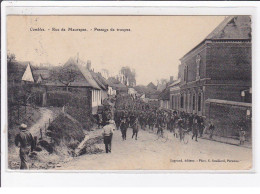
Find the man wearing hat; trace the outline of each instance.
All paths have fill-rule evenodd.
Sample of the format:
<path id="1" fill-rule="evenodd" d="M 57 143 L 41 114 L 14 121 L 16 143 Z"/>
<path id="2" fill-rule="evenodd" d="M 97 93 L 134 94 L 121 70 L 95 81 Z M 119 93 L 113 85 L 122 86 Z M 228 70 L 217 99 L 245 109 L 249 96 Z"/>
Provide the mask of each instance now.
<path id="1" fill-rule="evenodd" d="M 34 143 L 32 135 L 27 129 L 27 125 L 25 124 L 21 124 L 20 126 L 20 130 L 19 134 L 16 135 L 15 140 L 15 145 L 18 147 L 20 147 L 20 156 L 21 162 L 20 169 L 29 169 L 28 158 L 30 151 L 33 151 L 34 145 Z"/>
<path id="2" fill-rule="evenodd" d="M 126 117 L 123 117 L 122 122 L 121 121 L 120 127 L 122 135 L 122 139 L 125 140 L 126 140 L 126 132 L 127 134 L 128 123 L 126 121 Z"/>
<path id="3" fill-rule="evenodd" d="M 111 152 L 111 146 L 113 133 L 115 130 L 115 122 L 113 120 L 109 120 L 103 128 L 103 135 L 104 141 L 106 152 L 106 153 Z"/>

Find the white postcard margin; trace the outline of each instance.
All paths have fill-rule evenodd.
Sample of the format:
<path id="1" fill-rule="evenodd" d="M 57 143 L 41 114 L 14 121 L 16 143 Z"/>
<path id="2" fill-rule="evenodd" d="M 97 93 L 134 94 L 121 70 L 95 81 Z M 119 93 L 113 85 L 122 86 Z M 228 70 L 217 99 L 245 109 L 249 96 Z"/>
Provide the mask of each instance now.
<path id="1" fill-rule="evenodd" d="M 256 185 L 260 179 L 259 168 L 259 141 L 260 139 L 258 129 L 260 125 L 260 120 L 256 120 L 260 107 L 256 100 L 260 93 L 257 88 L 260 83 L 260 78 L 256 74 L 259 68 L 256 64 L 259 64 L 260 56 L 256 54 L 259 51 L 260 39 L 256 36 L 259 32 L 260 17 L 258 13 L 260 6 L 260 2 L 105 2 L 39 2 L 24 2 L 2 2 L 1 7 L 1 32 L 1 38 L 2 42 L 1 47 L 1 84 L 1 134 L 1 161 L 2 185 L 5 186 L 134 186 L 188 186 L 195 186 L 212 185 L 216 186 L 220 185 L 233 186 L 244 184 L 249 185 Z M 7 170 L 7 86 L 7 75 L 6 60 L 7 49 L 6 46 L 6 15 L 19 15 L 252 15 L 252 25 L 253 33 L 252 37 L 253 91 L 253 169 L 242 174 L 242 171 L 144 171 L 57 171 L 32 171 L 28 172 L 12 171 Z"/>

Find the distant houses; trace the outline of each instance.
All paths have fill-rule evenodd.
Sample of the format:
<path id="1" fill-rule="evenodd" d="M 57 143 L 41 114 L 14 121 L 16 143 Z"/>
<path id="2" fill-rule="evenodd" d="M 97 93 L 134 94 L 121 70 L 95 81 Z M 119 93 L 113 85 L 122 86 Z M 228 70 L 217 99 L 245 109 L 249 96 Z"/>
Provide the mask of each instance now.
<path id="1" fill-rule="evenodd" d="M 91 113 L 95 114 L 97 110 L 98 106 L 101 106 L 104 100 L 110 96 L 115 96 L 117 92 L 123 91 L 127 91 L 127 87 L 120 83 L 116 84 L 111 82 L 103 77 L 101 73 L 97 73 L 92 70 L 90 60 L 86 63 L 77 57 L 71 57 L 63 66 L 53 67 L 48 69 L 40 67 L 33 67 L 29 62 L 26 67 L 23 64 L 23 73 L 21 77 L 21 81 L 27 83 L 32 83 L 36 85 L 40 85 L 46 89 L 46 91 L 57 91 L 59 90 L 75 92 L 79 92 L 85 96 L 91 96 L 90 102 L 92 109 Z M 71 81 L 65 81 L 69 79 Z"/>

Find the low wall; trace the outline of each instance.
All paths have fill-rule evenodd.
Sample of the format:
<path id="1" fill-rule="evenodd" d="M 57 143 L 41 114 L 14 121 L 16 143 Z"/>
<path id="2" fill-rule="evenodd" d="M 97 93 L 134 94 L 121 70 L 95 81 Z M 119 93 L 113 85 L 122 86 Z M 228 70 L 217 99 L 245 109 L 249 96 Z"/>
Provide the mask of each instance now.
<path id="1" fill-rule="evenodd" d="M 252 108 L 250 103 L 245 103 L 229 101 L 221 100 L 208 99 L 205 104 L 206 106 L 206 118 L 207 122 L 211 119 L 215 125 L 215 134 L 220 136 L 225 137 L 239 138 L 239 130 L 242 126 L 247 132 L 246 131 L 247 140 L 251 141 L 252 127 L 251 122 Z"/>

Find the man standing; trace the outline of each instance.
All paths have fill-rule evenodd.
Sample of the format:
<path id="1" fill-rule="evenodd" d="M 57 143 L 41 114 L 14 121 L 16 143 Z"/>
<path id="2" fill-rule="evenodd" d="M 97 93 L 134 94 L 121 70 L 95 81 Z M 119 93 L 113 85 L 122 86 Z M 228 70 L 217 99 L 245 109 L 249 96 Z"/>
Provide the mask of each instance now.
<path id="1" fill-rule="evenodd" d="M 15 145 L 18 147 L 20 147 L 20 156 L 21 162 L 20 169 L 29 169 L 29 163 L 28 165 L 29 155 L 30 151 L 33 151 L 34 147 L 34 143 L 32 135 L 27 129 L 27 125 L 25 124 L 21 124 L 20 129 L 20 130 L 19 134 L 16 135 L 15 140 Z"/>
<path id="2" fill-rule="evenodd" d="M 123 117 L 120 127 L 122 135 L 123 140 L 126 140 L 126 136 L 128 125 L 127 121 L 126 123 L 126 119 L 127 118 Z"/>
<path id="3" fill-rule="evenodd" d="M 181 117 L 178 119 L 178 123 L 177 121 L 178 125 L 179 132 L 180 142 L 183 138 L 183 134 L 184 126 L 184 122 L 182 118 Z"/>
<path id="4" fill-rule="evenodd" d="M 111 145 L 113 133 L 115 129 L 114 121 L 113 120 L 110 120 L 110 121 L 106 123 L 108 124 L 103 127 L 103 135 L 105 147 L 106 153 L 111 152 Z"/>
<path id="5" fill-rule="evenodd" d="M 135 120 L 132 126 L 133 130 L 132 139 L 135 135 L 135 140 L 137 140 L 138 130 L 139 130 L 138 127 L 138 118 L 135 118 Z"/>
<path id="6" fill-rule="evenodd" d="M 193 121 L 193 131 L 192 140 L 195 136 L 195 141 L 199 141 L 197 140 L 198 134 L 198 116 L 195 114 Z"/>
<path id="7" fill-rule="evenodd" d="M 210 136 L 209 136 L 211 140 L 213 138 L 213 134 L 215 129 L 215 126 L 211 120 L 210 121 L 209 126 Z"/>
<path id="8" fill-rule="evenodd" d="M 203 125 L 204 122 L 202 117 L 198 117 L 198 128 L 200 136 L 201 137 L 202 137 L 204 128 L 204 123 Z"/>

